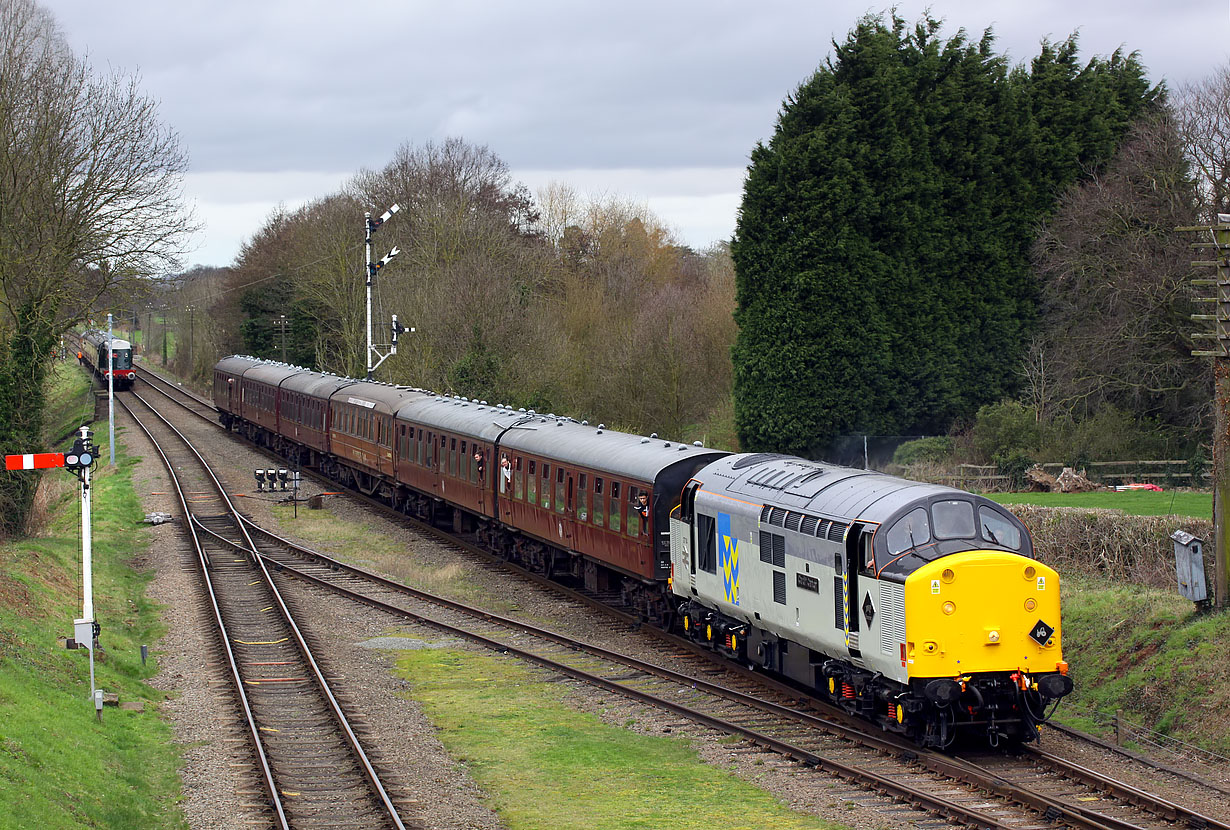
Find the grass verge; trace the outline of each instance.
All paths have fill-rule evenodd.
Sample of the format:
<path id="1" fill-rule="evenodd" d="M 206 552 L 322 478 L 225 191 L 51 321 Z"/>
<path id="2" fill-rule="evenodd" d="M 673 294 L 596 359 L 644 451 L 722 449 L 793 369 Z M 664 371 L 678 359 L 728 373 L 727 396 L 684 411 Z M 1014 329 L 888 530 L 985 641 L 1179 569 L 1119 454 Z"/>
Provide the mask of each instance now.
<path id="1" fill-rule="evenodd" d="M 1194 491 L 1127 491 L 1123 492 L 1105 491 L 1094 491 L 1085 493 L 986 493 L 987 497 L 1003 504 L 1029 504 L 1047 507 L 1069 507 L 1093 509 L 1116 509 L 1132 515 L 1147 516 L 1167 516 L 1171 515 L 1212 520 L 1212 495 L 1206 492 Z"/>
<path id="2" fill-rule="evenodd" d="M 424 649 L 404 652 L 397 663 L 451 754 L 465 765 L 509 830 L 564 830 L 568 828 L 612 830 L 671 827 L 677 830 L 722 828 L 840 828 L 816 818 L 791 811 L 767 793 L 729 773 L 701 762 L 688 740 L 646 735 L 611 725 L 567 705 L 563 689 L 511 659 L 447 649 Z"/>
<path id="3" fill-rule="evenodd" d="M 1230 754 L 1230 722 L 1224 717 L 1230 702 L 1230 614 L 1201 612 L 1174 592 L 1064 577 L 1063 588 L 1063 642 L 1065 657 L 1072 667 L 1075 691 L 1061 706 L 1056 717 L 1066 724 L 1106 736 L 1109 718 L 1120 709 L 1128 720 L 1226 756 Z"/>
<path id="4" fill-rule="evenodd" d="M 162 632 L 157 608 L 143 597 L 150 576 L 130 564 L 149 544 L 140 506 L 130 481 L 135 460 L 118 454 L 116 468 L 100 464 L 93 478 L 93 577 L 95 614 L 103 627 L 100 639 L 106 653 L 96 659 L 97 685 L 127 701 L 144 701 L 143 712 L 106 708 L 99 723 L 89 696 L 88 651 L 63 649 L 56 638 L 72 635 L 72 621 L 81 614 L 80 500 L 75 478 L 58 469 L 42 473 L 50 514 L 36 537 L 0 546 L 0 828 L 57 828 L 102 827 L 186 828 L 180 808 L 179 754 L 169 727 L 157 717 L 154 703 L 164 695 L 143 682 L 157 671 L 155 663 L 141 664 L 139 645 L 156 642 Z M 73 387 L 75 372 L 57 374 L 49 431 L 80 426 L 79 396 L 61 386 Z"/>

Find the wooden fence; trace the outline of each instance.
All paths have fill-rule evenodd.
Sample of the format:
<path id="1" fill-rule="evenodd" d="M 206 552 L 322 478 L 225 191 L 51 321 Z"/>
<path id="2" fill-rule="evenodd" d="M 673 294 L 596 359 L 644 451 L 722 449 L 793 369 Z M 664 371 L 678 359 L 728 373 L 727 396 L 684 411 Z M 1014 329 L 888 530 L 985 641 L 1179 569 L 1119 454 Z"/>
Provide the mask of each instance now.
<path id="1" fill-rule="evenodd" d="M 1081 469 L 1089 480 L 1111 486 L 1132 483 L 1152 483 L 1164 486 L 1212 487 L 1211 470 L 1205 470 L 1196 482 L 1192 482 L 1191 463 L 1185 460 L 1135 460 L 1129 461 L 1091 462 Z M 963 464 L 958 466 L 958 474 L 938 477 L 938 482 L 965 489 L 990 490 L 1004 489 L 1010 482 L 1010 476 L 1000 474 L 996 465 L 983 465 Z M 1057 462 L 1046 462 L 1039 465 L 1050 475 L 1057 476 L 1065 465 Z"/>

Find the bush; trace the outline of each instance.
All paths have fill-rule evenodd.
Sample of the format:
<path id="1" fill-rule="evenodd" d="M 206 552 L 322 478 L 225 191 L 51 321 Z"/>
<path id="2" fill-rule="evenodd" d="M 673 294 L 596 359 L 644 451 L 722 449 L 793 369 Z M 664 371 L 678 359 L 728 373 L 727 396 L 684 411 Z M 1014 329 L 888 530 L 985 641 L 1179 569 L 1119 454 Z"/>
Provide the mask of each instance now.
<path id="1" fill-rule="evenodd" d="M 1008 487 L 1013 490 L 1019 490 L 1024 488 L 1026 484 L 1026 472 L 1035 465 L 1035 461 L 1024 452 L 1018 450 L 1010 452 L 997 454 L 992 461 L 996 465 L 999 474 L 1008 477 Z"/>
<path id="2" fill-rule="evenodd" d="M 1006 457 L 1011 454 L 1037 451 L 1040 441 L 1040 430 L 1035 409 L 1013 400 L 1004 400 L 999 403 L 985 405 L 979 409 L 971 433 L 972 446 L 982 459 L 989 459 L 998 465 L 997 457 Z"/>
<path id="3" fill-rule="evenodd" d="M 893 453 L 892 464 L 907 467 L 920 463 L 937 463 L 945 461 L 953 453 L 953 443 L 951 439 L 945 436 L 935 436 L 904 442 Z"/>

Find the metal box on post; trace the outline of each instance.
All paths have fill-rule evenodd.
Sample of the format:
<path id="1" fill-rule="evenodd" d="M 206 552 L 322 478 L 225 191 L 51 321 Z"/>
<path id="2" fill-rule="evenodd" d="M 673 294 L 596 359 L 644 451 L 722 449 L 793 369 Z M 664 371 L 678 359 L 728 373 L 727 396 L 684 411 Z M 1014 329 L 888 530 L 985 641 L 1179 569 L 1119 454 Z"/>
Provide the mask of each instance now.
<path id="1" fill-rule="evenodd" d="M 1171 534 L 1174 545 L 1177 579 L 1180 593 L 1185 598 L 1197 603 L 1208 602 L 1208 595 L 1203 558 L 1203 541 L 1182 530 L 1178 530 Z"/>

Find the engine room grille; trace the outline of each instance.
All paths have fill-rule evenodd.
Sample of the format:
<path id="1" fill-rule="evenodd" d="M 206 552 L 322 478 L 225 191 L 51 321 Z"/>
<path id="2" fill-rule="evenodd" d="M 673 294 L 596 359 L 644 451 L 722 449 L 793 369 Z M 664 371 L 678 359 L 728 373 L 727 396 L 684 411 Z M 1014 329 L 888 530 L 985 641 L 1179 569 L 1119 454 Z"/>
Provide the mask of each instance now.
<path id="1" fill-rule="evenodd" d="M 801 514 L 793 512 L 789 512 L 786 517 L 785 524 L 786 529 L 797 532 L 800 528 L 800 523 L 803 518 Z"/>
<path id="2" fill-rule="evenodd" d="M 880 582 L 880 642 L 882 653 L 897 653 L 901 643 L 905 642 L 904 605 L 904 586 L 892 583 Z"/>
<path id="3" fill-rule="evenodd" d="M 831 541 L 841 542 L 843 538 L 847 525 L 843 523 L 834 521 L 830 525 L 827 532 L 827 538 Z"/>
<path id="4" fill-rule="evenodd" d="M 786 604 L 786 576 L 784 572 L 780 571 L 773 571 L 773 582 L 774 602 L 780 604 Z"/>
<path id="5" fill-rule="evenodd" d="M 760 560 L 776 567 L 785 567 L 785 537 L 781 535 L 760 531 Z"/>

